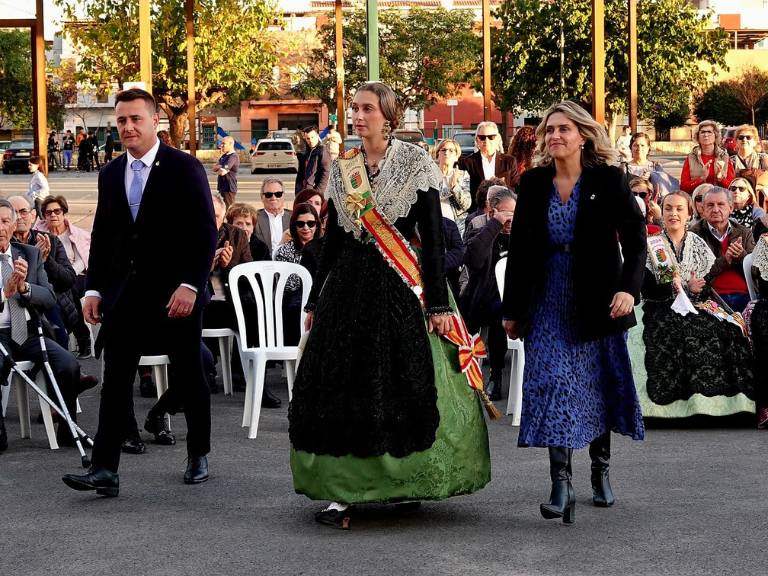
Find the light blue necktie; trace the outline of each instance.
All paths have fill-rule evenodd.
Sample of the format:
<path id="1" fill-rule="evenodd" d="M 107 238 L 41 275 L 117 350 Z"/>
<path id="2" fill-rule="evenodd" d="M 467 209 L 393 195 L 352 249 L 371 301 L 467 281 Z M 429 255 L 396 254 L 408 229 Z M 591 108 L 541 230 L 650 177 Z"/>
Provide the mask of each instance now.
<path id="1" fill-rule="evenodd" d="M 142 171 L 145 166 L 141 160 L 134 160 L 131 164 L 131 168 L 133 171 L 133 177 L 128 195 L 129 207 L 134 221 L 135 222 L 140 205 L 143 192 L 143 186 Z"/>
<path id="2" fill-rule="evenodd" d="M 12 340 L 18 344 L 24 343 L 27 338 L 27 330 L 26 317 L 23 309 L 14 296 L 6 301 L 10 315 L 11 323 L 11 334 Z M 11 258 L 9 254 L 0 254 L 0 268 L 3 287 L 13 274 L 13 267 L 11 264 Z"/>

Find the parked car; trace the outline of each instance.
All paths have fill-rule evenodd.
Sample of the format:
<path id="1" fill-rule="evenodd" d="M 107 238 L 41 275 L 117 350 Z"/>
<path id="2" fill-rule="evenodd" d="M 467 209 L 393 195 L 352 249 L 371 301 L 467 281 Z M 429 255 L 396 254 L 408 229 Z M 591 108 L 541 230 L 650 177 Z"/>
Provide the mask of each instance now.
<path id="1" fill-rule="evenodd" d="M 410 130 L 398 129 L 393 132 L 394 137 L 402 141 L 417 145 L 429 151 L 429 146 L 424 137 L 423 133 L 418 130 Z"/>
<path id="2" fill-rule="evenodd" d="M 461 148 L 461 157 L 465 157 L 471 155 L 476 150 L 475 145 L 475 131 L 458 131 L 451 137 L 457 141 Z"/>
<path id="3" fill-rule="evenodd" d="M 3 162 L 2 171 L 4 175 L 13 172 L 29 173 L 29 159 L 34 151 L 34 144 L 32 140 L 22 139 L 17 140 L 13 140 L 3 154 Z"/>
<path id="4" fill-rule="evenodd" d="M 362 140 L 359 136 L 355 135 L 348 135 L 344 141 L 344 146 L 345 152 L 353 148 L 359 148 L 362 144 Z"/>
<path id="5" fill-rule="evenodd" d="M 737 148 L 738 144 L 735 138 L 737 127 L 726 127 L 721 129 L 722 137 L 722 145 L 727 151 L 731 155 L 735 155 Z"/>
<path id="6" fill-rule="evenodd" d="M 3 162 L 2 158 L 6 150 L 10 145 L 11 141 L 7 140 L 0 140 L 0 166 L 2 166 L 2 162 Z"/>
<path id="7" fill-rule="evenodd" d="M 282 138 L 277 139 L 263 139 L 258 142 L 255 149 L 251 155 L 251 172 L 255 174 L 258 171 L 263 170 L 286 171 L 298 172 L 298 159 L 293 144 L 290 139 Z"/>

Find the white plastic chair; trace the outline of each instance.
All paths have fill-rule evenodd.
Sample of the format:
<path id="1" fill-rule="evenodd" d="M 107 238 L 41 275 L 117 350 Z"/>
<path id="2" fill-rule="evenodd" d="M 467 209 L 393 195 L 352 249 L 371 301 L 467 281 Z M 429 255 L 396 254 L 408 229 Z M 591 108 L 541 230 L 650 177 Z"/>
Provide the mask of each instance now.
<path id="1" fill-rule="evenodd" d="M 21 438 L 31 438 L 31 422 L 28 385 L 14 370 L 8 375 L 8 386 L 2 386 L 2 413 L 5 414 L 11 388 L 14 387 L 20 422 Z M 50 406 L 38 395 L 39 402 L 50 447 L 53 451 L 59 448 L 56 437 Z M 43 370 L 39 370 L 34 381 L 41 390 L 47 391 L 47 386 Z M 27 372 L 34 368 L 34 363 L 29 361 L 21 361 L 16 364 L 22 371 Z"/>
<path id="2" fill-rule="evenodd" d="M 248 438 L 256 438 L 265 379 L 267 360 L 283 361 L 287 380 L 289 401 L 291 397 L 299 346 L 284 346 L 283 341 L 283 328 L 282 305 L 286 282 L 291 274 L 298 275 L 302 283 L 302 292 L 300 322 L 300 335 L 304 333 L 304 321 L 307 313 L 303 312 L 312 284 L 312 278 L 307 269 L 298 264 L 270 261 L 258 261 L 237 265 L 229 273 L 229 283 L 238 324 L 237 341 L 246 381 L 245 403 L 242 426 L 248 428 Z M 256 300 L 258 343 L 255 347 L 248 347 L 249 335 L 241 299 L 240 278 L 246 278 Z"/>
<path id="3" fill-rule="evenodd" d="M 236 335 L 234 331 L 228 328 L 221 328 L 219 329 L 203 329 L 202 334 L 202 338 L 217 338 L 219 346 L 219 354 L 223 385 L 225 395 L 233 395 L 231 358 L 233 341 Z"/>
<path id="4" fill-rule="evenodd" d="M 519 426 L 521 415 L 523 390 L 522 386 L 523 382 L 523 373 L 525 358 L 523 341 L 519 339 L 512 339 L 507 336 L 507 347 L 512 353 L 509 380 L 509 386 L 508 401 L 506 411 L 506 415 L 513 414 L 512 423 L 513 426 Z M 496 282 L 500 294 L 503 299 L 505 277 L 507 258 L 502 258 L 497 263 L 495 269 Z"/>
<path id="5" fill-rule="evenodd" d="M 759 296 L 754 281 L 752 274 L 752 270 L 753 254 L 751 253 L 745 256 L 743 260 L 743 269 L 745 278 L 748 288 L 750 300 L 756 300 Z"/>

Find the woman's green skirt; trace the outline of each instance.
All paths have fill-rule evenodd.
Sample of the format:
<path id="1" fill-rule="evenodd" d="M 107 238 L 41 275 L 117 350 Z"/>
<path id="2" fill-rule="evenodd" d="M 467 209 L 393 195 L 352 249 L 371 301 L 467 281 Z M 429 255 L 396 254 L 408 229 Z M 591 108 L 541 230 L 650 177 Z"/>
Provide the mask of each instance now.
<path id="1" fill-rule="evenodd" d="M 436 500 L 477 491 L 490 481 L 490 461 L 487 431 L 481 403 L 477 395 L 468 385 L 466 376 L 458 370 L 458 352 L 456 346 L 433 333 L 429 336 L 434 366 L 438 408 L 440 419 L 435 441 L 429 449 L 398 458 L 386 455 L 367 457 L 319 455 L 291 449 L 291 464 L 296 492 L 317 500 L 328 500 L 348 504 L 393 502 L 419 500 Z"/>

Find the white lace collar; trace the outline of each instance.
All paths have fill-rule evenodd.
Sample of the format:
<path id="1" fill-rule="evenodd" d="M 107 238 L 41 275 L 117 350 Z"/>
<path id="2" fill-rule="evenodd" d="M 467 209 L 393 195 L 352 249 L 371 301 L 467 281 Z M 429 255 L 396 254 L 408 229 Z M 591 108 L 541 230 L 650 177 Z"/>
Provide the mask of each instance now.
<path id="1" fill-rule="evenodd" d="M 440 190 L 443 176 L 436 164 L 425 150 L 417 146 L 394 139 L 388 148 L 380 164 L 380 172 L 371 183 L 376 204 L 380 212 L 391 222 L 407 215 L 411 206 L 417 201 L 417 192 L 431 189 Z M 361 229 L 346 209 L 346 196 L 338 163 L 334 161 L 329 182 L 325 198 L 332 199 L 338 215 L 338 224 L 359 239 L 361 234 Z"/>
<path id="2" fill-rule="evenodd" d="M 752 266 L 758 269 L 760 276 L 764 281 L 768 281 L 768 238 L 766 235 L 762 235 L 759 239 L 752 253 L 753 257 Z"/>
<path id="3" fill-rule="evenodd" d="M 684 241 L 683 251 L 681 257 L 678 262 L 675 250 L 665 234 L 661 235 L 668 247 L 670 253 L 676 262 L 682 281 L 687 282 L 692 271 L 698 278 L 703 278 L 710 270 L 714 263 L 716 258 L 704 239 L 697 235 L 691 232 L 687 232 Z M 645 265 L 649 270 L 653 271 L 653 267 L 649 256 Z"/>

